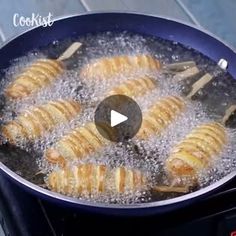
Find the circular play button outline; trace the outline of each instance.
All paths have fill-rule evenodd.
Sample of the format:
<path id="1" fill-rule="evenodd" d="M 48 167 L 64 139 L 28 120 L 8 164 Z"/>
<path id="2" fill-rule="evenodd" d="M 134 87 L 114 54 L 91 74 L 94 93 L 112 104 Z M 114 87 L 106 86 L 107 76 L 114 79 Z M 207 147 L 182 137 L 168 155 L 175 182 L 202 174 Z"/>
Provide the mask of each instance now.
<path id="1" fill-rule="evenodd" d="M 96 127 L 98 131 L 102 136 L 110 141 L 115 142 L 123 142 L 132 138 L 136 135 L 140 128 L 142 123 L 142 112 L 136 101 L 129 97 L 124 95 L 113 95 L 104 99 L 97 107 L 95 113 L 94 120 Z"/>

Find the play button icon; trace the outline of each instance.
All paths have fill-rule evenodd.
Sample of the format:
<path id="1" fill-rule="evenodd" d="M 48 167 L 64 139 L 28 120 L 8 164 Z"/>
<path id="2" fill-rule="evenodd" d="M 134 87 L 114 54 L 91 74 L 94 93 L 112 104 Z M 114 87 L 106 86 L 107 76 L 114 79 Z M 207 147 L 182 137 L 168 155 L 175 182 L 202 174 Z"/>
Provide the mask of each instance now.
<path id="1" fill-rule="evenodd" d="M 96 110 L 94 119 L 98 132 L 105 138 L 111 141 L 116 142 L 122 142 L 127 140 L 133 138 L 138 131 L 141 125 L 142 121 L 142 114 L 140 109 L 138 105 L 134 100 L 129 97 L 122 95 L 114 95 L 108 97 L 101 102 L 98 106 Z"/>
<path id="2" fill-rule="evenodd" d="M 111 114 L 110 118 L 111 122 L 110 121 L 111 127 L 113 127 L 129 119 L 128 118 L 128 117 L 121 114 L 120 113 L 113 110 L 111 110 Z"/>

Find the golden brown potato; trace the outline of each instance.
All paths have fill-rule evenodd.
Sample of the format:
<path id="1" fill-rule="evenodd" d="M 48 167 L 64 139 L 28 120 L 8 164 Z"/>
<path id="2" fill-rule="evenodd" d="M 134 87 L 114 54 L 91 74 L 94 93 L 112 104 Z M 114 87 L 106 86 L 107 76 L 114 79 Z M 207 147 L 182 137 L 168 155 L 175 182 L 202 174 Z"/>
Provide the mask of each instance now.
<path id="1" fill-rule="evenodd" d="M 129 74 L 141 69 L 142 69 L 149 72 L 155 72 L 159 70 L 160 68 L 160 61 L 151 56 L 143 54 L 138 54 L 140 55 L 124 55 L 109 57 L 100 58 L 90 62 L 90 63 L 86 65 L 82 68 L 80 76 L 83 78 L 88 79 L 109 79 L 115 76 L 122 74 Z"/>
<path id="2" fill-rule="evenodd" d="M 42 88 L 44 88 L 49 85 L 55 80 L 57 79 L 59 75 L 63 72 L 63 64 L 62 62 L 58 60 L 46 59 L 39 59 L 23 70 L 16 78 L 13 82 L 9 84 L 7 88 L 5 90 L 5 96 L 8 98 L 14 99 L 18 99 L 26 97 Z"/>
<path id="3" fill-rule="evenodd" d="M 51 101 L 43 105 L 35 107 L 31 109 L 27 110 L 18 116 L 17 116 L 15 120 L 11 121 L 2 127 L 2 135 L 10 142 L 15 143 L 22 140 L 32 140 L 41 137 L 47 131 L 51 131 L 56 125 L 68 122 L 74 118 L 74 117 L 80 113 L 81 107 L 79 103 L 75 101 L 71 100 L 59 100 L 55 101 Z"/>
<path id="4" fill-rule="evenodd" d="M 99 134 L 96 128 L 94 123 L 91 122 L 86 124 L 85 126 L 75 128 L 66 135 L 61 138 L 53 147 L 46 150 L 45 156 L 50 163 L 65 165 L 68 160 L 76 160 L 81 159 L 92 153 L 97 151 L 104 146 L 105 146 L 108 141 Z"/>
<path id="5" fill-rule="evenodd" d="M 156 87 L 156 84 L 155 79 L 149 76 L 144 76 L 137 79 L 132 80 L 128 80 L 124 82 L 116 87 L 115 87 L 110 91 L 107 94 L 107 96 L 116 95 L 124 95 L 132 97 L 143 95 L 152 90 Z"/>
<path id="6" fill-rule="evenodd" d="M 170 96 L 161 99 L 155 104 L 149 108 L 147 112 L 144 114 L 142 124 L 137 136 L 138 139 L 146 139 L 152 135 L 154 134 L 158 134 L 174 120 L 183 110 L 185 106 L 185 104 L 182 98 L 174 96 Z"/>
<path id="7" fill-rule="evenodd" d="M 225 128 L 221 124 L 214 122 L 201 125 L 196 128 L 182 140 L 179 144 L 175 146 L 166 162 L 166 168 L 170 176 L 179 178 L 188 177 L 194 179 L 196 174 L 206 168 L 210 167 L 214 157 L 220 154 L 227 140 Z"/>
<path id="8" fill-rule="evenodd" d="M 51 172 L 49 175 L 47 183 L 49 189 L 54 191 L 60 193 L 70 196 L 78 197 L 85 194 L 89 194 L 116 193 L 120 194 L 126 191 L 133 191 L 142 190 L 146 188 L 147 184 L 147 180 L 145 175 L 138 170 L 128 169 L 124 167 L 120 167 L 112 169 L 104 165 L 100 165 L 94 164 L 88 163 L 90 164 L 83 164 L 76 166 L 69 167 Z"/>

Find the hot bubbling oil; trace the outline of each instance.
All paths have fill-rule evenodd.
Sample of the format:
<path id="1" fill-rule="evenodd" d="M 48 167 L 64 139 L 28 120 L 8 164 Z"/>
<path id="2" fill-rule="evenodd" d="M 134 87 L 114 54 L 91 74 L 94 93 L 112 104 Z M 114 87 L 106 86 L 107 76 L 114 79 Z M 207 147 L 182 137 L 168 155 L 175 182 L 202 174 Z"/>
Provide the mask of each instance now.
<path id="1" fill-rule="evenodd" d="M 19 148 L 32 152 L 32 159 L 36 161 L 41 171 L 47 175 L 50 171 L 60 167 L 50 165 L 43 157 L 44 151 L 72 128 L 83 125 L 89 121 L 93 121 L 94 112 L 99 102 L 103 99 L 106 92 L 124 81 L 134 79 L 147 72 L 139 70 L 132 74 L 126 75 L 120 74 L 112 79 L 102 80 L 86 80 L 80 77 L 80 71 L 81 67 L 96 58 L 118 55 L 150 54 L 160 60 L 163 65 L 174 62 L 191 60 L 195 61 L 200 70 L 224 77 L 219 83 L 228 83 L 225 72 L 221 71 L 214 62 L 192 49 L 184 47 L 177 43 L 140 35 L 132 34 L 127 32 L 117 33 L 107 32 L 95 35 L 87 35 L 78 39 L 70 39 L 60 42 L 56 41 L 47 47 L 31 53 L 24 57 L 16 59 L 11 67 L 7 70 L 1 86 L 3 88 L 12 81 L 12 78 L 24 69 L 26 65 L 37 59 L 46 57 L 57 58 L 66 47 L 74 41 L 80 41 L 84 46 L 72 58 L 64 62 L 66 70 L 52 85 L 29 97 L 20 101 L 6 101 L 3 110 L 2 122 L 4 123 L 13 119 L 16 115 L 32 106 L 44 104 L 49 101 L 61 98 L 72 98 L 81 103 L 83 112 L 67 124 L 59 125 L 53 132 L 47 133 L 41 138 L 29 144 L 23 142 L 18 144 Z M 219 118 L 217 112 L 211 114 L 204 108 L 204 95 L 202 101 L 186 101 L 186 110 L 158 136 L 154 135 L 144 142 L 135 138 L 125 144 L 118 144 L 112 143 L 96 153 L 87 157 L 83 160 L 70 163 L 70 165 L 89 162 L 96 163 L 101 163 L 112 167 L 127 166 L 131 168 L 137 168 L 148 174 L 148 184 L 150 188 L 158 183 L 158 177 L 163 171 L 164 163 L 170 152 L 172 147 L 177 143 L 197 125 Z M 229 143 L 212 168 L 200 174 L 200 187 L 211 184 L 232 171 L 235 167 L 234 154 L 236 131 L 228 129 Z M 174 81 L 171 75 L 160 72 L 149 74 L 157 81 L 158 87 L 149 94 L 135 98 L 143 112 L 157 100 L 166 96 L 172 95 L 183 96 L 183 85 Z M 151 196 L 149 191 L 136 191 L 138 192 L 118 195 L 81 196 L 81 199 L 110 203 L 130 204 L 140 202 L 154 201 L 159 199 L 160 195 Z M 191 86 L 191 81 L 187 81 L 184 88 Z M 219 82 L 214 81 L 211 85 L 217 87 Z M 173 195 L 165 194 L 165 198 L 169 198 Z M 208 98 L 208 103 L 213 102 Z M 202 96 L 201 92 L 197 95 Z M 216 99 L 211 106 L 215 104 Z"/>

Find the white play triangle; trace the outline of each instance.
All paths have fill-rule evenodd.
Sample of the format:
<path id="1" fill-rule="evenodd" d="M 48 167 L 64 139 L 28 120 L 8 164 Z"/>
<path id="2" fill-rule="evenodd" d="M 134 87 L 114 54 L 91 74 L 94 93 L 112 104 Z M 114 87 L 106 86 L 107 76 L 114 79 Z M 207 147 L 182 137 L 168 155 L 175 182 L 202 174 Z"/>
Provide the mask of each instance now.
<path id="1" fill-rule="evenodd" d="M 110 122 L 111 120 L 110 124 L 111 122 L 111 127 L 113 127 L 129 119 L 128 118 L 128 117 L 123 115 L 120 113 L 113 110 L 111 110 L 110 117 Z"/>

